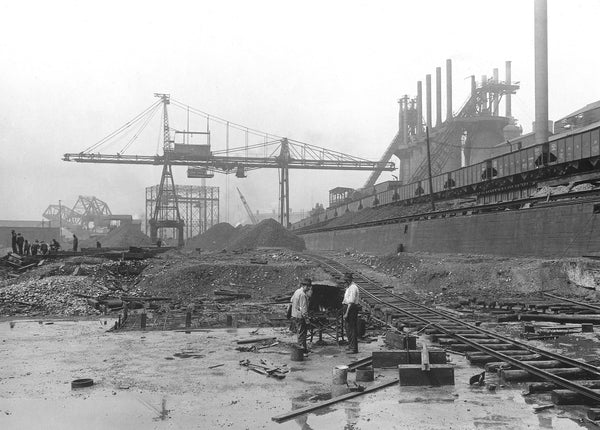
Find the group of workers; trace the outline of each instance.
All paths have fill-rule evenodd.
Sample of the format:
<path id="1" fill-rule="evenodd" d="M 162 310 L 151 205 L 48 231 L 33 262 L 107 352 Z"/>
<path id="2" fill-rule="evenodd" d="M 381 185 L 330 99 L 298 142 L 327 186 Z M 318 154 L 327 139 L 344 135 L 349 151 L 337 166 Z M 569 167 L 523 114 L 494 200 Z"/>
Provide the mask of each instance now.
<path id="1" fill-rule="evenodd" d="M 38 255 L 43 255 L 60 250 L 61 246 L 59 242 L 54 238 L 50 243 L 46 243 L 43 239 L 41 242 L 37 240 L 30 242 L 20 233 L 16 233 L 14 229 L 11 232 L 11 240 L 12 252 L 19 255 L 33 256 Z M 78 237 L 73 233 L 73 251 L 77 252 L 78 244 Z"/>
<path id="2" fill-rule="evenodd" d="M 354 283 L 352 273 L 349 272 L 344 275 L 343 283 L 345 287 L 344 297 L 342 302 L 343 314 L 343 319 L 345 323 L 348 340 L 347 354 L 358 354 L 358 324 L 359 302 L 359 291 L 358 286 Z M 297 334 L 298 347 L 303 350 L 304 354 L 308 354 L 307 341 L 308 327 L 310 323 L 308 312 L 308 304 L 311 293 L 312 285 L 312 281 L 309 277 L 302 280 L 301 285 L 294 293 L 291 299 L 291 314 L 292 324 Z"/>

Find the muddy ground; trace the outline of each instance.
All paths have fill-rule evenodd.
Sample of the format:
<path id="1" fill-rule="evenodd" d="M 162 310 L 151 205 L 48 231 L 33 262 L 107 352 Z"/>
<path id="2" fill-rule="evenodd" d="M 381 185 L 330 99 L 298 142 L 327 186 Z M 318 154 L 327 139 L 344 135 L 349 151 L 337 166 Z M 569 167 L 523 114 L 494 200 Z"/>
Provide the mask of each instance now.
<path id="1" fill-rule="evenodd" d="M 194 250 L 170 251 L 153 259 L 127 264 L 80 257 L 45 264 L 16 277 L 9 276 L 0 285 L 0 429 L 62 428 L 108 429 L 118 428 L 347 429 L 404 428 L 453 429 L 584 428 L 585 408 L 553 409 L 534 414 L 533 404 L 549 403 L 549 396 L 522 397 L 523 386 L 500 387 L 494 391 L 468 385 L 467 380 L 481 369 L 469 366 L 461 355 L 452 355 L 457 385 L 439 388 L 410 388 L 395 386 L 350 400 L 280 424 L 271 421 L 272 417 L 341 393 L 348 388 L 332 386 L 332 367 L 353 361 L 331 338 L 322 345 L 311 345 L 312 352 L 304 362 L 291 361 L 289 346 L 295 338 L 285 327 L 261 327 L 256 334 L 250 323 L 227 329 L 216 323 L 188 334 L 174 331 L 145 331 L 107 332 L 120 310 L 107 312 L 94 308 L 84 296 L 110 295 L 169 296 L 173 308 L 188 309 L 189 303 L 196 303 L 196 313 L 217 305 L 221 315 L 254 306 L 282 313 L 286 305 L 273 299 L 291 292 L 305 275 L 322 280 L 329 277 L 303 253 L 273 248 L 253 251 L 200 253 Z M 419 254 L 403 254 L 383 257 L 349 254 L 338 255 L 360 272 L 395 287 L 396 291 L 440 304 L 466 297 L 530 297 L 543 291 L 595 300 L 597 294 L 589 288 L 595 283 L 596 263 L 588 260 L 549 260 Z M 587 350 L 586 359 L 598 354 L 596 333 L 564 337 L 546 345 L 557 350 Z M 291 370 L 284 380 L 269 379 L 238 364 L 244 358 L 256 363 L 263 361 Z M 262 335 L 276 337 L 278 344 L 255 352 L 238 352 L 236 340 Z M 251 298 L 218 304 L 214 291 L 225 288 L 250 294 Z M 361 354 L 383 348 L 380 331 L 368 334 L 377 342 L 360 344 Z M 85 377 L 94 378 L 95 386 L 72 391 L 71 380 Z M 393 370 L 377 371 L 375 384 L 397 377 Z"/>

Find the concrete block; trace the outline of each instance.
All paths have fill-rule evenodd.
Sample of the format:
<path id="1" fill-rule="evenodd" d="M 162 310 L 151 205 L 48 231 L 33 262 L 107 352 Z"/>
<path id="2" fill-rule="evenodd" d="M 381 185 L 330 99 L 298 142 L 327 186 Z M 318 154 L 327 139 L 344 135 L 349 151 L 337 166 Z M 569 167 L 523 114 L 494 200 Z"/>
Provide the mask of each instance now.
<path id="1" fill-rule="evenodd" d="M 392 348 L 399 349 L 403 349 L 416 350 L 416 337 L 412 336 L 408 336 L 400 333 L 390 331 L 390 332 L 386 333 L 385 342 L 388 345 Z"/>
<path id="2" fill-rule="evenodd" d="M 400 364 L 421 364 L 421 351 L 417 350 L 403 350 L 399 351 L 374 351 L 372 354 L 372 366 L 375 368 L 394 368 Z M 432 364 L 447 364 L 447 357 L 445 351 L 429 350 L 429 362 Z"/>
<path id="3" fill-rule="evenodd" d="M 399 382 L 400 386 L 433 386 L 454 385 L 454 366 L 449 364 L 433 364 L 429 366 L 429 370 L 423 371 L 419 365 L 406 364 L 402 365 L 398 365 L 399 375 Z"/>

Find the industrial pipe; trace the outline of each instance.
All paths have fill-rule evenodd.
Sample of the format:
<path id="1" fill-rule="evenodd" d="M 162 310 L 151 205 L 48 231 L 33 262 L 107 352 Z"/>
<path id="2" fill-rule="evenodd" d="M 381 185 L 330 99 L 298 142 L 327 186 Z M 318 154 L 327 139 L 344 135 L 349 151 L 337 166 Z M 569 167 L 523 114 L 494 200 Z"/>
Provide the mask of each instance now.
<path id="1" fill-rule="evenodd" d="M 408 144 L 408 114 L 409 104 L 408 102 L 409 98 L 406 94 L 403 98 L 403 126 L 404 124 L 403 133 L 403 140 L 405 144 Z"/>
<path id="2" fill-rule="evenodd" d="M 506 117 L 510 117 L 512 116 L 511 107 L 511 93 L 510 91 L 506 93 L 505 102 L 505 115 Z M 506 61 L 505 63 L 506 83 L 511 86 L 511 61 Z"/>
<path id="3" fill-rule="evenodd" d="M 442 92 L 441 85 L 442 87 L 441 78 L 441 67 L 436 67 L 436 127 L 441 126 L 442 122 Z"/>
<path id="4" fill-rule="evenodd" d="M 534 126 L 535 138 L 537 145 L 547 141 L 549 136 L 548 125 L 548 53 L 547 26 L 547 0 L 535 0 L 534 7 L 534 42 L 535 62 L 535 121 Z"/>
<path id="5" fill-rule="evenodd" d="M 422 129 L 423 119 L 423 109 L 422 102 L 423 104 L 422 85 L 422 81 L 418 81 L 417 84 L 417 136 L 421 137 L 423 133 L 423 127 Z"/>
<path id="6" fill-rule="evenodd" d="M 446 100 L 446 119 L 450 121 L 453 117 L 452 104 L 452 63 L 451 59 L 446 59 L 446 93 L 447 91 Z"/>

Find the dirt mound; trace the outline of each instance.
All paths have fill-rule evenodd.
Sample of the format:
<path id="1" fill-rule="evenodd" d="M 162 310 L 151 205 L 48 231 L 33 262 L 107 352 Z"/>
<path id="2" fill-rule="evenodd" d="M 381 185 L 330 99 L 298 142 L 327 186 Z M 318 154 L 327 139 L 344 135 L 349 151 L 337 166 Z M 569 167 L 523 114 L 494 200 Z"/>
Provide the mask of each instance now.
<path id="1" fill-rule="evenodd" d="M 186 248 L 199 248 L 212 251 L 219 250 L 226 248 L 227 244 L 237 232 L 236 228 L 225 222 L 217 224 L 209 229 L 201 235 L 194 236 L 187 241 Z"/>
<path id="2" fill-rule="evenodd" d="M 129 224 L 125 224 L 111 231 L 103 238 L 97 239 L 101 243 L 102 247 L 126 248 L 132 246 L 136 246 L 140 247 L 153 245 L 151 239 L 141 231 L 139 225 Z M 81 247 L 95 247 L 96 245 L 96 238 L 87 240 L 81 242 Z"/>
<path id="3" fill-rule="evenodd" d="M 253 249 L 259 247 L 282 247 L 298 251 L 305 250 L 305 245 L 304 240 L 284 228 L 276 221 L 272 219 L 266 219 L 251 228 L 242 228 L 237 236 L 231 240 L 227 247 L 228 250 L 241 249 Z"/>

